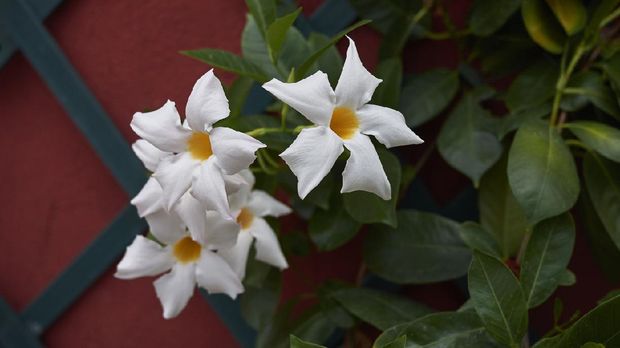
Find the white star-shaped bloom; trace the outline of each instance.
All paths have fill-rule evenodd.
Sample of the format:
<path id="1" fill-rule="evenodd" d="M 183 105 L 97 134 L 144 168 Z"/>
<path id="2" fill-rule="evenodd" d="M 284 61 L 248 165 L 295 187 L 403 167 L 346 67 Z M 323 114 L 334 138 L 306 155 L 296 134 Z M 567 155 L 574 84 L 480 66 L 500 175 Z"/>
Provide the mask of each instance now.
<path id="1" fill-rule="evenodd" d="M 243 187 L 235 194 L 230 196 L 231 206 L 234 211 L 241 230 L 238 235 L 236 244 L 231 248 L 220 250 L 219 254 L 229 263 L 240 279 L 244 279 L 247 260 L 251 245 L 255 240 L 256 259 L 282 269 L 288 268 L 288 264 L 279 244 L 277 236 L 264 217 L 269 216 L 278 217 L 291 213 L 291 209 L 262 190 L 252 190 L 256 178 L 247 170 L 240 173 L 247 181 L 248 185 Z"/>
<path id="2" fill-rule="evenodd" d="M 232 218 L 225 188 L 225 175 L 231 175 L 249 167 L 256 157 L 255 153 L 259 148 L 266 147 L 261 142 L 245 134 L 226 127 L 213 127 L 214 123 L 229 116 L 228 101 L 220 82 L 211 69 L 196 82 L 186 104 L 186 121 L 182 124 L 174 102 L 168 100 L 160 109 L 145 113 L 138 112 L 133 116 L 131 127 L 138 135 L 164 153 L 154 171 L 154 177 L 160 183 L 163 190 L 165 209 L 170 210 L 189 189 L 192 195 L 202 203 L 207 210 L 217 211 L 228 218 Z"/>
<path id="3" fill-rule="evenodd" d="M 365 69 L 358 55 L 354 41 L 349 38 L 349 45 L 342 72 L 335 91 L 331 88 L 326 74 L 320 71 L 300 81 L 293 83 L 286 83 L 273 79 L 263 85 L 266 90 L 302 114 L 316 126 L 303 129 L 294 142 L 280 155 L 298 178 L 298 193 L 302 199 L 323 180 L 343 151 L 343 145 L 351 152 L 343 173 L 343 184 L 341 193 L 362 190 L 374 193 L 386 200 L 391 199 L 391 187 L 375 149 L 369 137 L 370 134 L 387 147 L 417 144 L 424 142 L 406 125 L 403 115 L 397 110 L 368 103 L 381 80 L 376 78 Z"/>

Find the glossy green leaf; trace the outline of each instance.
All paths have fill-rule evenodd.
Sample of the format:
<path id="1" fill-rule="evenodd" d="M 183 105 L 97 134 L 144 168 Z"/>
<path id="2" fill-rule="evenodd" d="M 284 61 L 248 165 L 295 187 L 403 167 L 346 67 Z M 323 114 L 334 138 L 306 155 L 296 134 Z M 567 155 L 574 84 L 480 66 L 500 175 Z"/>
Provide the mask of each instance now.
<path id="1" fill-rule="evenodd" d="M 330 209 L 317 209 L 314 214 L 309 223 L 309 236 L 320 251 L 328 251 L 333 250 L 343 245 L 354 237 L 361 228 L 361 223 L 354 220 L 348 215 L 344 207 L 340 198 L 340 194 L 335 194 Z"/>
<path id="2" fill-rule="evenodd" d="M 449 105 L 459 88 L 459 83 L 458 72 L 444 69 L 436 69 L 427 71 L 413 77 L 405 82 L 400 101 L 400 109 L 404 114 L 407 124 L 411 127 L 421 125 L 436 116 Z"/>
<path id="3" fill-rule="evenodd" d="M 364 259 L 370 271 L 385 279 L 397 283 L 429 283 L 458 278 L 467 272 L 467 266 L 471 257 L 471 252 L 464 244 L 460 237 L 460 226 L 455 222 L 436 214 L 408 210 L 398 211 L 398 228 L 394 229 L 386 226 L 377 226 L 368 232 L 364 245 Z"/>
<path id="4" fill-rule="evenodd" d="M 597 214 L 605 229 L 619 250 L 620 248 L 620 164 L 612 162 L 594 154 L 588 154 L 584 160 L 583 165 L 583 169 L 585 182 L 589 196 Z"/>
<path id="5" fill-rule="evenodd" d="M 196 50 L 182 51 L 181 53 L 185 55 L 218 68 L 235 73 L 241 76 L 247 76 L 259 82 L 264 82 L 268 80 L 268 78 L 265 73 L 256 65 L 245 59 L 227 51 L 216 49 L 205 48 Z"/>
<path id="6" fill-rule="evenodd" d="M 373 348 L 386 348 L 393 341 L 404 335 L 407 337 L 405 347 L 409 348 L 420 347 L 436 347 L 449 348 L 472 347 L 480 348 L 493 347 L 499 346 L 490 338 L 477 314 L 472 311 L 465 311 L 463 312 L 447 312 L 431 314 L 411 322 L 398 325 L 388 329 L 381 334 L 373 344 Z"/>
<path id="7" fill-rule="evenodd" d="M 551 127 L 545 121 L 529 121 L 521 126 L 517 132 L 509 153 L 508 164 L 508 175 L 510 186 L 517 200 L 523 209 L 529 221 L 532 225 L 544 219 L 557 215 L 570 209 L 577 200 L 579 192 L 579 182 L 575 165 L 572 155 L 555 128 Z"/>
<path id="8" fill-rule="evenodd" d="M 502 151 L 502 146 L 497 137 L 493 128 L 494 123 L 489 112 L 481 107 L 476 98 L 471 94 L 466 94 L 452 112 L 441 129 L 438 139 L 438 149 L 443 158 L 453 167 L 469 177 L 476 187 L 482 175 L 500 158 Z"/>
<path id="9" fill-rule="evenodd" d="M 315 344 L 310 342 L 304 341 L 297 337 L 293 335 L 290 335 L 290 348 L 327 348 L 324 346 Z"/>
<path id="10" fill-rule="evenodd" d="M 267 31 L 272 22 L 275 20 L 276 14 L 276 5 L 275 0 L 245 0 L 247 6 L 250 12 L 256 21 L 258 27 L 261 34 L 263 38 L 267 38 Z"/>
<path id="11" fill-rule="evenodd" d="M 516 130 L 524 123 L 531 120 L 540 119 L 545 116 L 549 116 L 551 112 L 551 103 L 545 103 L 525 109 L 520 110 L 515 112 L 511 112 L 504 117 L 501 121 L 498 132 L 498 136 L 501 140 L 508 134 Z"/>
<path id="12" fill-rule="evenodd" d="M 529 225 L 522 209 L 516 200 L 509 186 L 507 174 L 507 156 L 503 156 L 482 178 L 480 184 L 478 194 L 478 204 L 481 224 L 487 230 L 493 234 L 499 246 L 501 253 L 501 258 L 506 259 L 517 255 L 522 241 Z"/>
<path id="13" fill-rule="evenodd" d="M 613 161 L 620 162 L 620 130 L 599 122 L 587 121 L 576 121 L 574 122 L 566 123 L 565 127 L 578 137 L 582 142 L 602 155 Z"/>
<path id="14" fill-rule="evenodd" d="M 378 65 L 375 73 L 376 77 L 383 80 L 374 93 L 372 99 L 372 103 L 392 108 L 396 108 L 399 104 L 402 81 L 402 62 L 399 56 L 394 58 L 390 58 L 382 61 Z"/>
<path id="15" fill-rule="evenodd" d="M 535 226 L 527 246 L 521 266 L 520 278 L 527 303 L 530 309 L 543 303 L 557 288 L 569 262 L 571 257 L 575 240 L 575 230 L 574 223 L 570 214 L 564 214 L 541 222 Z"/>
<path id="16" fill-rule="evenodd" d="M 351 217 L 358 222 L 366 224 L 375 223 L 385 224 L 393 227 L 397 226 L 396 208 L 397 198 L 399 194 L 399 190 L 401 175 L 401 166 L 398 158 L 389 152 L 384 150 L 379 150 L 378 154 L 391 186 L 391 192 L 392 196 L 391 200 L 386 201 L 372 193 L 361 191 L 352 192 L 343 194 L 344 207 Z"/>
<path id="17" fill-rule="evenodd" d="M 476 223 L 468 221 L 461 225 L 460 234 L 462 239 L 469 248 L 473 250 L 479 250 L 496 257 L 501 258 L 502 256 L 500 248 L 494 236 L 483 227 Z"/>
<path id="18" fill-rule="evenodd" d="M 272 61 L 277 61 L 281 50 L 287 35 L 288 31 L 293 24 L 297 18 L 301 11 L 301 8 L 296 9 L 298 10 L 284 16 L 278 18 L 271 23 L 268 27 L 266 34 L 266 40 L 269 46 L 269 52 L 270 52 Z"/>
<path id="19" fill-rule="evenodd" d="M 487 36 L 495 32 L 506 23 L 509 17 L 513 15 L 520 6 L 520 0 L 475 0 L 470 14 L 469 23 L 472 33 L 479 36 Z"/>
<path id="20" fill-rule="evenodd" d="M 510 269 L 505 266 L 500 260 L 480 252 L 475 252 L 468 275 L 468 288 L 477 313 L 480 317 L 489 333 L 501 343 L 511 347 L 518 347 L 527 329 L 527 305 L 520 284 Z"/>
<path id="21" fill-rule="evenodd" d="M 559 66 L 550 60 L 544 59 L 532 65 L 517 76 L 510 86 L 506 94 L 505 100 L 508 107 L 511 112 L 515 112 L 542 104 L 552 98 L 555 92 L 555 87 L 559 72 Z"/>
<path id="22" fill-rule="evenodd" d="M 361 288 L 350 288 L 340 290 L 333 294 L 334 298 L 348 311 L 360 319 L 372 325 L 381 330 L 385 330 L 395 325 L 402 323 L 412 321 L 433 311 L 425 306 L 402 297 L 376 290 Z"/>
<path id="23" fill-rule="evenodd" d="M 620 325 L 618 325 L 620 318 L 620 296 L 617 296 L 602 303 L 581 318 L 565 331 L 561 338 L 557 343 L 556 347 L 578 347 L 589 342 L 598 342 L 602 343 L 607 347 L 615 347 L 620 346 Z"/>

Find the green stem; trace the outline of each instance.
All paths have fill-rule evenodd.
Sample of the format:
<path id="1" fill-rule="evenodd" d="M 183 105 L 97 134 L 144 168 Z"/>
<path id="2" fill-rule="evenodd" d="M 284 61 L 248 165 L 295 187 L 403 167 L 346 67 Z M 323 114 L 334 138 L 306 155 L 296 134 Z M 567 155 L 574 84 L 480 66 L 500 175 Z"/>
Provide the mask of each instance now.
<path id="1" fill-rule="evenodd" d="M 315 125 L 301 125 L 303 126 L 298 126 L 293 129 L 277 127 L 264 127 L 255 129 L 251 131 L 245 132 L 245 134 L 254 137 L 259 137 L 267 134 L 274 133 L 286 133 L 297 134 L 301 132 L 305 128 L 312 127 Z"/>
<path id="2" fill-rule="evenodd" d="M 603 28 L 604 27 L 619 16 L 620 16 L 620 7 L 619 7 L 609 15 L 603 19 L 600 23 L 599 28 Z"/>
<path id="3" fill-rule="evenodd" d="M 565 70 L 563 68 L 556 84 L 556 89 L 553 101 L 552 110 L 550 118 L 550 125 L 553 126 L 557 123 L 557 119 L 559 114 L 559 109 L 562 96 L 565 91 L 568 82 L 574 70 L 585 51 L 583 40 L 577 47 L 574 54 Z"/>

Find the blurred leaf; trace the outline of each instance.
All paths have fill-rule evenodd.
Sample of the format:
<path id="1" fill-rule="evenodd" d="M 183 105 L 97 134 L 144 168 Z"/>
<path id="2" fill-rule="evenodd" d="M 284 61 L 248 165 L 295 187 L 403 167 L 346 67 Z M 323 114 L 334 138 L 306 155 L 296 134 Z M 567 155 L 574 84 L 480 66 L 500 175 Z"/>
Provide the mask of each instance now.
<path id="1" fill-rule="evenodd" d="M 616 245 L 620 250 L 620 164 L 615 163 L 605 159 L 597 155 L 590 153 L 585 158 L 583 164 L 584 181 L 592 203 L 599 218 L 608 234 Z"/>
<path id="2" fill-rule="evenodd" d="M 514 112 L 540 105 L 552 98 L 555 92 L 555 87 L 559 72 L 559 66 L 555 63 L 546 59 L 544 59 L 532 65 L 517 76 L 508 89 L 505 99 L 507 105 L 510 111 Z"/>
<path id="3" fill-rule="evenodd" d="M 573 35 L 582 30 L 586 23 L 587 17 L 587 11 L 581 0 L 546 0 L 547 4 L 548 4 L 565 31 L 569 35 Z"/>
<path id="4" fill-rule="evenodd" d="M 258 330 L 268 325 L 275 313 L 276 307 L 279 301 L 281 286 L 281 272 L 275 268 L 271 267 L 267 278 L 259 288 L 252 285 L 245 285 L 245 291 L 241 296 L 239 302 L 241 313 L 247 323 L 255 329 Z"/>
<path id="5" fill-rule="evenodd" d="M 326 347 L 312 343 L 304 341 L 293 335 L 290 335 L 290 348 L 326 348 Z"/>
<path id="6" fill-rule="evenodd" d="M 269 52 L 270 52 L 272 61 L 277 61 L 283 44 L 286 38 L 288 31 L 296 20 L 302 9 L 298 8 L 297 10 L 284 16 L 278 18 L 271 23 L 268 27 L 266 34 L 267 42 L 269 46 Z"/>
<path id="7" fill-rule="evenodd" d="M 571 271 L 567 269 L 566 269 L 559 275 L 558 284 L 560 286 L 571 286 L 575 284 L 577 280 L 575 274 Z"/>
<path id="8" fill-rule="evenodd" d="M 567 123 L 564 126 L 570 130 L 574 134 L 585 144 L 607 158 L 616 162 L 620 162 L 620 130 L 602 123 L 590 121 L 577 121 L 573 122 Z"/>
<path id="9" fill-rule="evenodd" d="M 241 77 L 236 78 L 232 84 L 227 90 L 226 94 L 229 100 L 230 114 L 229 118 L 233 119 L 241 115 L 242 110 L 245 105 L 248 94 L 253 85 L 254 81 L 247 77 L 239 76 Z"/>
<path id="10" fill-rule="evenodd" d="M 549 116 L 551 112 L 551 103 L 545 103 L 539 105 L 513 112 L 510 113 L 503 118 L 500 125 L 498 135 L 500 139 L 504 138 L 507 134 L 518 129 L 522 124 L 530 120 L 539 119 L 545 116 Z"/>
<path id="11" fill-rule="evenodd" d="M 372 26 L 378 29 L 381 33 L 386 34 L 393 26 L 396 21 L 403 19 L 403 17 L 411 16 L 422 8 L 422 1 L 418 0 L 348 0 L 349 2 L 355 9 L 361 18 L 366 18 L 372 20 Z M 430 25 L 430 19 L 423 24 Z"/>
<path id="12" fill-rule="evenodd" d="M 384 226 L 377 226 L 368 232 L 364 245 L 364 259 L 369 269 L 380 277 L 399 284 L 428 283 L 458 278 L 466 273 L 471 254 L 470 250 L 464 245 L 460 237 L 460 226 L 455 222 L 436 214 L 407 210 L 397 212 L 398 220 L 398 228 L 394 229 Z"/>
<path id="13" fill-rule="evenodd" d="M 582 107 L 583 101 L 580 102 L 580 98 L 591 102 L 597 107 L 615 118 L 620 119 L 620 107 L 617 100 L 614 98 L 614 94 L 610 87 L 605 82 L 600 74 L 593 71 L 589 71 L 576 75 L 566 87 L 579 90 L 579 95 L 568 95 L 562 99 L 562 106 L 568 111 L 574 111 Z"/>
<path id="14" fill-rule="evenodd" d="M 563 52 L 566 40 L 566 36 L 560 24 L 557 20 L 549 7 L 544 0 L 522 0 L 521 12 L 524 24 L 533 41 L 548 52 L 555 54 L 559 54 Z"/>
<path id="15" fill-rule="evenodd" d="M 337 281 L 332 281 L 328 280 L 320 286 L 317 292 L 319 297 L 320 306 L 327 319 L 339 327 L 347 329 L 353 328 L 357 324 L 357 320 L 335 299 L 334 294 L 343 289 L 348 289 L 352 285 Z"/>
<path id="16" fill-rule="evenodd" d="M 352 192 L 343 194 L 344 206 L 346 210 L 353 219 L 363 224 L 378 223 L 385 224 L 393 227 L 397 227 L 396 207 L 399 190 L 401 175 L 401 166 L 398 158 L 388 151 L 383 150 L 379 150 L 378 154 L 391 186 L 392 199 L 387 201 L 372 193 L 361 191 Z"/>
<path id="17" fill-rule="evenodd" d="M 520 278 L 528 307 L 533 308 L 543 303 L 556 289 L 571 257 L 575 240 L 575 230 L 574 223 L 570 214 L 565 214 L 543 221 L 535 226 L 525 252 L 521 268 Z"/>
<path id="18" fill-rule="evenodd" d="M 458 73 L 454 71 L 442 69 L 436 69 L 427 71 L 413 77 L 405 82 L 400 101 L 400 107 L 406 119 L 407 123 L 410 127 L 421 125 L 436 116 L 449 105 L 459 88 L 459 82 Z"/>
<path id="19" fill-rule="evenodd" d="M 330 83 L 332 87 L 336 86 L 339 77 L 343 66 L 343 60 L 335 45 L 331 45 L 317 60 L 318 69 L 324 72 L 328 75 Z M 327 36 L 314 32 L 310 34 L 308 41 L 311 51 L 314 52 L 327 45 L 330 39 Z"/>
<path id="20" fill-rule="evenodd" d="M 471 250 L 478 250 L 494 256 L 500 258 L 502 257 L 500 249 L 493 235 L 480 225 L 474 222 L 469 221 L 462 224 L 460 230 L 460 234 L 466 245 L 468 245 Z"/>
<path id="21" fill-rule="evenodd" d="M 319 185 L 310 192 L 306 197 L 304 201 L 311 203 L 327 211 L 330 207 L 330 198 L 335 187 L 335 182 L 334 175 L 336 174 L 329 173 L 319 184 Z"/>
<path id="22" fill-rule="evenodd" d="M 402 63 L 400 57 L 394 57 L 381 61 L 378 66 L 375 73 L 376 77 L 383 80 L 382 82 L 375 91 L 372 98 L 372 103 L 396 109 L 399 103 L 402 81 Z"/>
<path id="23" fill-rule="evenodd" d="M 521 126 L 517 132 L 509 153 L 508 164 L 508 175 L 510 186 L 517 200 L 523 209 L 531 225 L 549 217 L 555 216 L 570 209 L 577 200 L 579 192 L 579 181 L 574 161 L 571 153 L 555 128 L 549 126 L 547 122 L 541 121 L 529 121 Z"/>
<path id="24" fill-rule="evenodd" d="M 501 343 L 513 347 L 518 347 L 527 329 L 527 305 L 520 284 L 512 272 L 498 259 L 476 251 L 474 255 L 468 275 L 469 291 L 477 312 L 489 333 Z"/>
<path id="25" fill-rule="evenodd" d="M 340 290 L 333 295 L 336 300 L 350 312 L 357 317 L 381 330 L 385 330 L 392 326 L 405 322 L 411 321 L 432 312 L 432 310 L 425 306 L 402 297 L 397 296 L 384 292 L 376 290 L 361 288 L 351 288 Z"/>
<path id="26" fill-rule="evenodd" d="M 405 335 L 403 335 L 401 336 L 389 343 L 386 343 L 388 344 L 382 346 L 382 348 L 406 348 L 407 338 Z"/>
<path id="27" fill-rule="evenodd" d="M 310 237 L 320 251 L 328 251 L 333 250 L 343 245 L 353 238 L 361 228 L 361 224 L 352 219 L 347 213 L 343 205 L 340 193 L 333 194 L 333 202 L 330 209 L 326 210 L 322 209 L 317 209 L 310 220 L 308 228 Z"/>
<path id="28" fill-rule="evenodd" d="M 606 347 L 615 347 L 620 346 L 620 327 L 617 320 L 620 309 L 620 295 L 602 303 L 581 318 L 565 331 L 561 338 L 558 342 L 556 347 L 578 347 L 589 342 L 604 342 Z"/>
<path id="29" fill-rule="evenodd" d="M 247 6 L 251 14 L 256 21 L 258 27 L 261 34 L 263 38 L 267 38 L 267 30 L 274 20 L 276 16 L 276 7 L 275 0 L 245 0 Z"/>
<path id="30" fill-rule="evenodd" d="M 291 254 L 299 256 L 305 256 L 309 254 L 311 250 L 311 244 L 306 235 L 302 232 L 298 230 L 294 230 L 280 235 L 279 237 L 282 248 L 285 254 Z"/>
<path id="31" fill-rule="evenodd" d="M 206 48 L 197 50 L 181 51 L 181 53 L 185 55 L 218 68 L 235 73 L 241 76 L 247 76 L 259 82 L 264 82 L 268 80 L 268 78 L 265 73 L 258 66 L 247 60 L 232 53 L 223 50 L 215 49 Z"/>
<path id="32" fill-rule="evenodd" d="M 336 328 L 335 324 L 331 322 L 325 312 L 319 307 L 312 308 L 303 315 L 294 326 L 292 333 L 302 339 L 313 342 L 324 342 L 330 337 Z"/>
<path id="33" fill-rule="evenodd" d="M 506 23 L 509 17 L 513 15 L 519 8 L 521 0 L 474 0 L 469 19 L 469 26 L 473 34 L 480 36 L 487 36 L 495 32 Z"/>
<path id="34" fill-rule="evenodd" d="M 409 348 L 418 347 L 439 347 L 448 348 L 471 347 L 482 348 L 498 346 L 488 335 L 484 327 L 477 314 L 471 311 L 463 312 L 447 312 L 431 314 L 411 322 L 398 325 L 388 329 L 379 336 L 373 344 L 373 348 L 387 348 L 390 343 L 402 336 L 406 335 L 407 339 L 405 347 Z"/>
<path id="35" fill-rule="evenodd" d="M 283 76 L 272 63 L 270 58 L 268 49 L 264 38 L 261 34 L 259 27 L 255 19 L 252 15 L 248 14 L 247 17 L 245 26 L 242 33 L 241 44 L 241 50 L 244 58 L 256 65 L 266 73 L 267 77 L 265 81 L 271 78 L 277 78 L 281 80 L 286 80 L 286 76 Z"/>
<path id="36" fill-rule="evenodd" d="M 502 147 L 493 130 L 493 121 L 489 112 L 481 107 L 472 94 L 466 94 L 452 112 L 441 129 L 438 139 L 438 149 L 443 158 L 452 166 L 470 178 L 477 187 L 481 176 L 500 158 L 502 151 Z"/>
<path id="37" fill-rule="evenodd" d="M 516 200 L 509 186 L 507 174 L 507 156 L 503 156 L 481 179 L 478 195 L 478 203 L 481 225 L 494 235 L 499 245 L 501 252 L 501 258 L 505 259 L 517 255 L 522 241 L 528 227 L 528 223 L 523 211 Z"/>

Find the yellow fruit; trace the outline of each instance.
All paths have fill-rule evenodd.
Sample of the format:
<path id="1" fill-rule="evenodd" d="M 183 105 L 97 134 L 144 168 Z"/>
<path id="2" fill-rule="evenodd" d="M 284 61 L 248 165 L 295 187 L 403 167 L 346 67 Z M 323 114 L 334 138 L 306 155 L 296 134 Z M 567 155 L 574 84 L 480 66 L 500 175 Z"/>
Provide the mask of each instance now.
<path id="1" fill-rule="evenodd" d="M 587 12 L 581 0 L 545 0 L 553 12 L 567 34 L 572 35 L 577 33 L 583 29 L 587 20 Z"/>
<path id="2" fill-rule="evenodd" d="M 545 4 L 544 0 L 524 0 L 522 4 L 522 15 L 525 26 L 529 34 L 533 40 L 535 42 L 544 49 L 552 53 L 557 54 L 562 53 L 566 37 L 562 28 L 547 5 Z"/>

